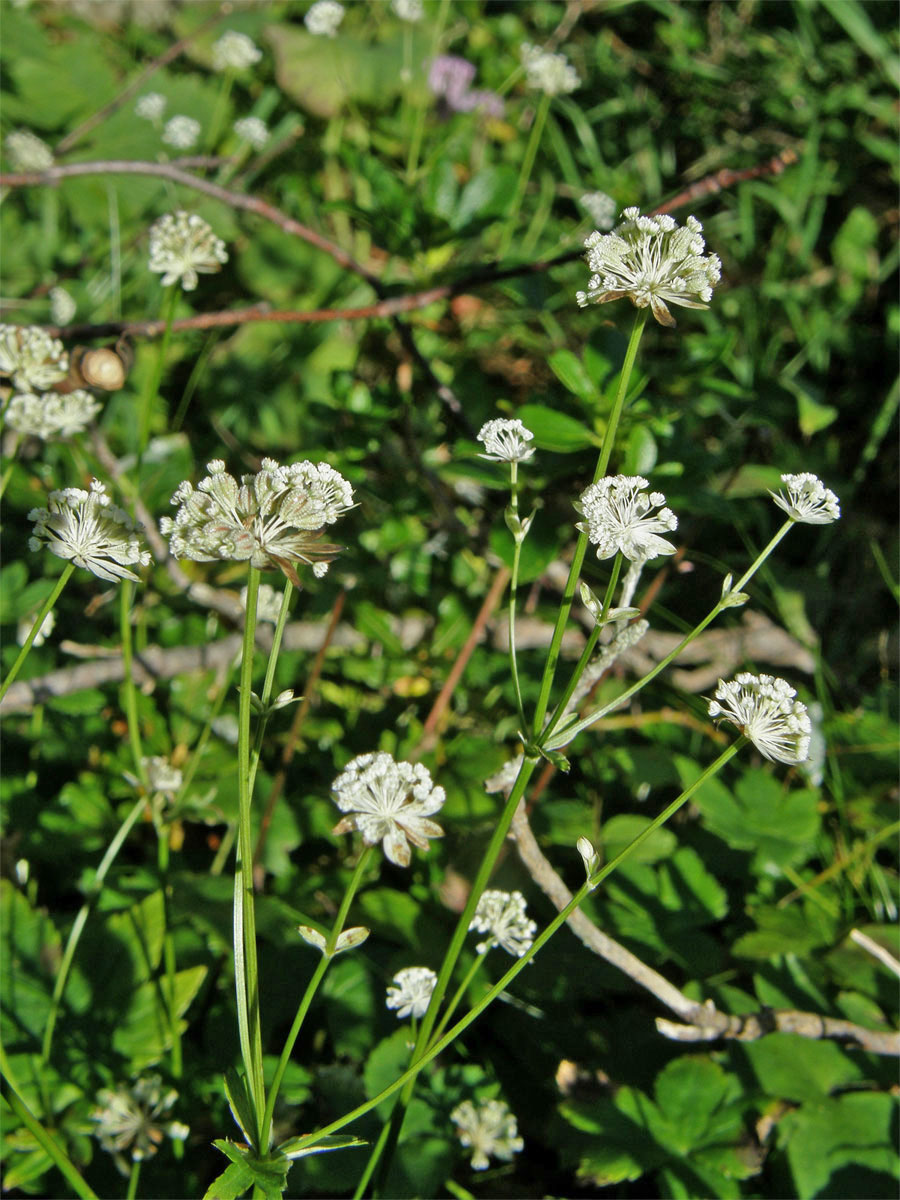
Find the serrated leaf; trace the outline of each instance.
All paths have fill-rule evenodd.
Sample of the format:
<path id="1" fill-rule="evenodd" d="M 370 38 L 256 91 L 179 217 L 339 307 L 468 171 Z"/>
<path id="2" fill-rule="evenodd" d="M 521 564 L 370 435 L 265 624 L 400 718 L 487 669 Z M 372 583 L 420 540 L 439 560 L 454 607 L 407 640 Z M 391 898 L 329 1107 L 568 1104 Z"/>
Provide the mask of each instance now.
<path id="1" fill-rule="evenodd" d="M 235 1200 L 250 1188 L 258 1188 L 266 1200 L 280 1200 L 285 1188 L 287 1175 L 292 1163 L 279 1150 L 264 1158 L 258 1158 L 249 1147 L 242 1147 L 226 1139 L 216 1139 L 213 1144 L 232 1161 L 232 1165 L 211 1184 L 203 1200 Z"/>

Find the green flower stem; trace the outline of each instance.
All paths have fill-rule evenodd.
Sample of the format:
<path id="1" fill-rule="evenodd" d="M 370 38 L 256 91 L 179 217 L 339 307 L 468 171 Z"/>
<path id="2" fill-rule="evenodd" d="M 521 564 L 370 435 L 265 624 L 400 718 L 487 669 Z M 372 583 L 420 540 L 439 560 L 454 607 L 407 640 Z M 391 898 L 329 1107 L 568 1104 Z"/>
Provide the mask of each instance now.
<path id="1" fill-rule="evenodd" d="M 639 691 L 676 659 L 728 605 L 720 599 L 708 615 L 668 654 L 645 675 L 624 692 L 601 708 L 566 728 L 554 739 L 554 726 L 549 723 L 539 740 L 539 745 L 548 750 L 558 749 L 570 742 L 581 732 L 617 708 L 625 704 Z M 738 582 L 731 589 L 732 593 L 740 592 L 785 536 L 795 522 L 789 518 L 757 557 Z"/>
<path id="2" fill-rule="evenodd" d="M 137 696 L 133 671 L 133 648 L 130 618 L 133 589 L 133 581 L 123 580 L 119 595 L 120 604 L 119 609 L 121 650 L 123 665 L 123 685 L 122 689 L 130 743 L 136 774 L 143 785 L 148 788 L 148 779 L 144 759 L 137 704 Z"/>
<path id="3" fill-rule="evenodd" d="M 2 498 L 10 479 L 16 463 L 18 452 L 24 439 L 18 433 L 15 438 L 15 441 L 9 456 L 9 461 L 0 480 L 0 498 Z"/>
<path id="4" fill-rule="evenodd" d="M 537 764 L 538 759 L 525 757 L 515 782 L 496 826 L 445 956 L 413 1050 L 412 1063 L 417 1064 L 425 1053 L 451 976 L 461 952 L 476 906 L 487 883 L 506 838 L 516 809 Z M 373 1158 L 385 1151 L 379 1174 L 381 1181 L 385 1177 L 414 1088 L 416 1071 L 411 1068 L 405 1084 L 391 1115 L 389 1136 L 382 1142 L 381 1138 L 372 1153 L 367 1171 L 374 1168 Z"/>
<path id="5" fill-rule="evenodd" d="M 251 566 L 248 572 L 248 579 L 239 694 L 238 772 L 239 796 L 238 850 L 235 868 L 234 921 L 235 980 L 241 1050 L 256 1128 L 251 1132 L 255 1140 L 255 1149 L 261 1154 L 267 1153 L 268 1145 L 263 1143 L 261 1120 L 265 1107 L 265 1093 L 262 1060 L 252 863 L 250 737 L 251 692 L 257 600 L 261 571 Z"/>
<path id="6" fill-rule="evenodd" d="M 412 184 L 415 179 L 424 131 L 428 101 L 418 107 L 415 123 L 407 157 L 405 176 L 407 185 Z M 441 0 L 432 40 L 430 59 L 435 58 L 438 53 L 442 36 L 447 20 L 450 8 L 450 0 Z"/>
<path id="7" fill-rule="evenodd" d="M 142 458 L 149 442 L 152 407 L 158 393 L 167 354 L 171 331 L 181 286 L 176 282 L 169 286 L 163 300 L 163 315 L 165 326 L 154 365 L 142 394 L 139 407 L 137 466 L 139 475 Z"/>
<path id="8" fill-rule="evenodd" d="M 75 1194 L 82 1200 L 97 1200 L 97 1196 L 84 1179 L 65 1151 L 51 1134 L 37 1120 L 20 1094 L 14 1079 L 4 1050 L 0 1046 L 0 1090 L 4 1099 L 57 1167 Z"/>
<path id="9" fill-rule="evenodd" d="M 613 594 L 619 578 L 623 557 L 620 551 L 616 556 L 611 576 L 599 617 L 588 639 L 579 661 L 574 670 L 564 693 L 547 723 L 547 728 L 554 728 L 565 711 L 578 683 L 592 656 L 611 605 Z"/>
<path id="10" fill-rule="evenodd" d="M 588 543 L 587 533 L 580 532 L 549 649 L 533 724 L 533 735 L 538 738 L 543 727 L 565 627 L 569 616 Z M 617 393 L 609 420 L 592 483 L 605 476 L 614 445 L 617 430 L 642 334 L 647 320 L 649 309 L 637 309 L 620 377 Z"/>
<path id="11" fill-rule="evenodd" d="M 268 660 L 266 674 L 261 695 L 262 712 L 258 724 L 251 762 L 250 787 L 252 793 L 269 715 L 269 705 L 274 685 L 275 672 L 280 648 L 290 609 L 290 603 L 294 586 L 286 579 L 279 616 L 274 632 Z"/>
<path id="12" fill-rule="evenodd" d="M 29 633 L 27 638 L 0 689 L 0 701 L 3 698 L 17 676 L 47 615 L 54 606 L 75 568 L 74 563 L 68 561 L 36 618 Z"/>
<path id="13" fill-rule="evenodd" d="M 699 788 L 717 774 L 722 768 L 749 740 L 742 736 L 716 759 L 696 780 L 613 859 L 592 875 L 533 943 L 528 952 L 515 962 L 474 1007 L 437 1041 L 433 1043 L 391 1084 L 376 1096 L 322 1128 L 304 1136 L 296 1148 L 313 1145 L 324 1137 L 344 1127 L 383 1103 L 385 1099 L 401 1089 L 406 1089 L 424 1067 L 446 1050 L 511 983 L 591 892 L 659 827 L 684 805 Z"/>
<path id="14" fill-rule="evenodd" d="M 133 1160 L 129 1178 L 126 1200 L 135 1200 L 137 1192 L 141 1168 L 141 1160 Z"/>
<path id="15" fill-rule="evenodd" d="M 176 974 L 176 962 L 173 936 L 169 922 L 169 907 L 168 903 L 170 887 L 168 880 L 169 862 L 169 827 L 164 825 L 157 832 L 157 859 L 162 888 L 164 929 L 163 946 L 163 957 L 166 980 L 165 998 L 172 1045 L 170 1062 L 173 1079 L 180 1079 L 182 1075 L 182 1049 L 177 1008 L 175 978 Z M 180 1147 L 184 1144 L 176 1140 L 174 1148 Z"/>
<path id="16" fill-rule="evenodd" d="M 516 612 L 518 579 L 521 551 L 524 535 L 520 533 L 514 533 L 514 552 L 509 591 L 508 614 L 508 648 L 511 674 L 513 682 L 521 731 L 525 732 L 527 727 L 517 665 L 516 642 Z M 510 464 L 511 478 L 510 482 L 511 488 L 510 502 L 508 511 L 510 519 L 508 523 L 515 529 L 519 524 L 517 474 L 518 462 L 513 460 Z"/>
<path id="17" fill-rule="evenodd" d="M 502 260 L 508 252 L 518 221 L 520 207 L 531 174 L 551 102 L 551 96 L 547 93 L 542 93 L 538 105 L 513 197 L 507 212 L 507 221 L 501 240 L 497 258 Z"/>
<path id="18" fill-rule="evenodd" d="M 106 851 L 97 870 L 88 895 L 77 915 L 70 931 L 60 967 L 56 977 L 41 1049 L 41 1061 L 46 1064 L 49 1060 L 54 1030 L 74 955 L 89 913 L 101 891 L 107 874 L 130 831 L 146 807 L 147 799 L 143 794 L 131 809 Z"/>
<path id="19" fill-rule="evenodd" d="M 269 1091 L 263 1121 L 263 1130 L 270 1134 L 275 1106 L 283 1077 L 305 1017 L 328 968 L 334 956 L 338 939 L 343 929 L 351 903 L 362 880 L 372 850 L 372 846 L 364 846 L 359 858 L 352 878 L 347 888 L 331 931 L 326 942 L 326 948 L 306 988 L 284 1046 Z"/>
<path id="20" fill-rule="evenodd" d="M 232 89 L 235 76 L 233 68 L 224 68 L 222 80 L 206 139 L 206 145 L 209 152 L 213 153 L 218 138 L 227 103 Z"/>
<path id="21" fill-rule="evenodd" d="M 476 952 L 473 961 L 447 1007 L 433 1034 L 432 1042 L 438 1041 L 449 1024 L 453 1014 L 467 991 L 472 981 L 486 959 L 487 955 Z"/>

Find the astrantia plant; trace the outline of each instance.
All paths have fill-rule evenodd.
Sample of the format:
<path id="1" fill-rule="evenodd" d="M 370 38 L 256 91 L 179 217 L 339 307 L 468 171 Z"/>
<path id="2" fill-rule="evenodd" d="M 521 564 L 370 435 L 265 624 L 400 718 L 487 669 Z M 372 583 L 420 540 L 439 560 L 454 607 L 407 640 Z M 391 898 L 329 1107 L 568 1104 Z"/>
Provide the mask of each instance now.
<path id="1" fill-rule="evenodd" d="M 517 419 L 495 419 L 484 424 L 476 437 L 483 443 L 486 452 L 478 457 L 496 461 L 517 462 L 527 461 L 534 453 L 534 448 L 528 444 L 533 440 L 534 434 Z"/>
<path id="2" fill-rule="evenodd" d="M 335 37 L 345 14 L 344 6 L 336 0 L 315 0 L 304 17 L 304 23 L 308 31 L 315 36 Z"/>
<path id="3" fill-rule="evenodd" d="M 45 390 L 64 378 L 68 371 L 68 355 L 59 339 L 53 338 L 38 326 L 14 326 L 0 323 L 0 375 L 10 376 L 13 385 L 24 393 L 33 390 Z"/>
<path id="4" fill-rule="evenodd" d="M 570 93 L 577 89 L 580 82 L 577 72 L 564 55 L 543 50 L 539 47 L 524 42 L 520 49 L 520 55 L 528 86 L 551 96 Z"/>
<path id="5" fill-rule="evenodd" d="M 480 1103 L 477 1108 L 470 1100 L 464 1101 L 451 1112 L 451 1119 L 456 1126 L 461 1145 L 472 1150 L 471 1161 L 472 1168 L 479 1171 L 487 1169 L 491 1157 L 508 1162 L 524 1148 L 524 1141 L 518 1134 L 516 1119 L 504 1101 L 492 1099 Z"/>
<path id="6" fill-rule="evenodd" d="M 489 935 L 476 946 L 477 953 L 483 955 L 493 947 L 500 947 L 513 956 L 519 958 L 531 947 L 537 930 L 537 924 L 526 916 L 526 903 L 523 894 L 517 891 L 511 893 L 492 889 L 484 892 L 480 898 L 468 929 Z"/>
<path id="7" fill-rule="evenodd" d="M 382 844 L 386 858 L 400 866 L 408 866 L 410 862 L 410 842 L 423 852 L 429 849 L 429 839 L 443 837 L 443 829 L 430 818 L 442 808 L 446 798 L 444 789 L 434 784 L 427 769 L 423 765 L 395 761 L 388 753 L 359 755 L 350 761 L 332 785 L 333 798 L 339 809 L 347 814 L 334 829 L 335 834 L 358 830 L 368 845 Z"/>
<path id="8" fill-rule="evenodd" d="M 89 491 L 76 488 L 57 490 L 49 494 L 46 508 L 36 508 L 29 511 L 28 518 L 34 525 L 28 547 L 35 552 L 45 547 L 53 554 L 91 572 L 99 578 L 113 582 L 125 579 L 137 581 L 138 576 L 129 568 L 149 565 L 150 554 L 142 542 L 139 525 L 124 511 L 113 504 L 102 482 L 93 480 Z"/>
<path id="9" fill-rule="evenodd" d="M 10 401 L 5 416 L 7 424 L 19 434 L 37 437 L 45 441 L 60 438 L 66 438 L 82 432 L 88 427 L 102 407 L 99 401 L 84 389 L 77 389 L 67 394 L 47 393 L 40 395 L 29 393 L 14 395 Z"/>
<path id="10" fill-rule="evenodd" d="M 585 516 L 585 521 L 577 523 L 576 527 L 586 533 L 599 559 L 607 559 L 619 552 L 631 561 L 646 560 L 675 553 L 676 547 L 660 535 L 677 529 L 677 518 L 665 505 L 663 493 L 646 491 L 649 485 L 645 478 L 618 475 L 601 479 L 584 491 L 574 507 Z"/>
<path id="11" fill-rule="evenodd" d="M 53 153 L 49 146 L 40 138 L 28 130 L 16 130 L 7 134 L 4 143 L 5 150 L 13 169 L 23 171 L 44 171 L 53 165 Z"/>
<path id="12" fill-rule="evenodd" d="M 262 57 L 262 52 L 248 36 L 238 31 L 228 30 L 219 37 L 212 47 L 212 59 L 214 68 L 218 71 L 229 70 L 244 70 L 256 64 Z"/>
<path id="13" fill-rule="evenodd" d="M 393 976 L 393 986 L 387 988 L 386 1007 L 397 1011 L 396 1015 L 401 1021 L 411 1016 L 415 1019 L 423 1016 L 427 1010 L 437 978 L 435 972 L 425 967 L 403 968 Z"/>
<path id="14" fill-rule="evenodd" d="M 709 703 L 708 713 L 714 719 L 728 719 L 745 735 L 767 759 L 792 765 L 803 762 L 808 757 L 811 727 L 806 705 L 795 699 L 797 691 L 783 679 L 764 674 L 759 676 L 742 672 L 729 682 L 719 681 L 714 700 Z"/>
<path id="15" fill-rule="evenodd" d="M 179 211 L 161 216 L 150 229 L 148 270 L 161 274 L 164 287 L 179 282 L 185 291 L 195 290 L 198 283 L 198 273 L 209 274 L 218 272 L 229 258 L 223 241 L 215 235 L 209 224 L 197 215 Z"/>
<path id="16" fill-rule="evenodd" d="M 166 123 L 161 136 L 163 142 L 179 150 L 188 150 L 195 146 L 199 138 L 201 131 L 200 122 L 189 116 L 182 114 L 177 114 L 170 118 Z"/>
<path id="17" fill-rule="evenodd" d="M 799 523 L 812 524 L 830 524 L 840 518 L 840 507 L 838 497 L 814 475 L 809 473 L 783 474 L 781 478 L 786 487 L 787 495 L 783 493 L 770 493 L 778 506 L 784 510 L 791 519 Z"/>

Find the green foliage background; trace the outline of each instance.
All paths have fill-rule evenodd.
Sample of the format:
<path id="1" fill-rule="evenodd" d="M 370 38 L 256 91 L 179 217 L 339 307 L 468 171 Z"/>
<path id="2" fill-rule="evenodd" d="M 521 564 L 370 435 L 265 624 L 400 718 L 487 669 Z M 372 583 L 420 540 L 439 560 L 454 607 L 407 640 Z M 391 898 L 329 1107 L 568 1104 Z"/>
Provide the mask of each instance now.
<path id="1" fill-rule="evenodd" d="M 459 294 L 404 316 L 421 360 L 388 319 L 252 324 L 175 336 L 138 488 L 150 512 L 163 516 L 175 486 L 221 456 L 237 475 L 263 458 L 328 460 L 353 483 L 359 503 L 339 529 L 347 549 L 324 581 L 306 580 L 293 616 L 325 624 L 340 589 L 357 641 L 330 649 L 266 843 L 258 916 L 265 1049 L 275 1060 L 314 960 L 294 926 L 326 924 L 349 876 L 328 786 L 350 756 L 375 749 L 409 753 L 508 549 L 499 471 L 475 457 L 474 431 L 497 413 L 522 416 L 538 436 L 522 505 L 539 509 L 528 545 L 529 618 L 553 620 L 558 594 L 544 572 L 572 543 L 573 500 L 590 479 L 632 316 L 626 304 L 577 310 L 587 272 L 577 258 L 537 272 L 496 273 L 577 250 L 590 227 L 576 201 L 587 190 L 647 209 L 717 171 L 758 166 L 789 150 L 793 166 L 689 202 L 724 277 L 708 313 L 678 312 L 678 330 L 648 330 L 612 469 L 648 475 L 678 514 L 682 569 L 663 570 L 650 619 L 655 629 L 686 630 L 710 608 L 726 571 L 739 573 L 780 524 L 766 492 L 784 471 L 814 471 L 842 498 L 843 520 L 823 531 L 797 527 L 753 586 L 751 603 L 811 655 L 812 671 L 784 671 L 821 713 L 828 755 L 819 783 L 745 755 L 593 896 L 588 915 L 681 988 L 734 1014 L 781 1006 L 843 1017 L 875 1029 L 896 1027 L 896 990 L 887 971 L 847 939 L 859 927 L 897 955 L 896 767 L 896 333 L 897 32 L 894 6 L 878 3 L 487 3 L 453 0 L 441 48 L 476 64 L 476 86 L 499 90 L 515 69 L 522 40 L 542 43 L 575 14 L 562 46 L 583 79 L 579 91 L 554 101 L 508 260 L 494 263 L 536 101 L 518 81 L 507 91 L 504 119 L 442 112 L 429 97 L 423 70 L 439 5 L 411 33 L 412 82 L 403 88 L 404 28 L 386 5 L 353 3 L 334 42 L 310 38 L 297 3 L 238 4 L 146 83 L 219 137 L 201 150 L 235 154 L 234 117 L 259 114 L 273 130 L 269 149 L 246 160 L 228 186 L 260 196 L 345 248 L 396 297 L 449 281 Z M 564 931 L 452 1051 L 421 1079 L 388 1195 L 893 1196 L 897 1189 L 895 1063 L 790 1034 L 689 1048 L 656 1033 L 658 1006 Z M 158 1015 L 163 902 L 152 825 L 140 822 L 114 868 L 80 945 L 49 1069 L 34 1071 L 60 949 L 101 855 L 135 797 L 118 687 L 104 685 L 5 718 L 2 1036 L 21 1085 L 102 1196 L 120 1194 L 123 1182 L 89 1134 L 97 1089 L 167 1065 L 168 1034 Z M 439 964 L 460 882 L 473 876 L 498 806 L 481 785 L 516 749 L 515 703 L 505 656 L 489 638 L 476 648 L 426 763 L 447 791 L 444 841 L 405 872 L 383 864 L 361 892 L 352 917 L 373 930 L 368 944 L 332 967 L 297 1049 L 277 1121 L 282 1136 L 307 1131 L 377 1092 L 405 1066 L 406 1037 L 384 1005 L 384 987 L 400 967 Z M 146 271 L 146 228 L 179 205 L 202 214 L 229 246 L 228 266 L 179 302 L 178 316 L 256 304 L 299 310 L 356 308 L 376 301 L 366 281 L 273 224 L 162 180 L 109 173 L 7 192 L 0 212 L 6 321 L 49 323 L 48 287 L 62 283 L 78 303 L 78 323 L 158 318 L 160 283 Z M 209 869 L 236 804 L 231 746 L 214 736 L 201 759 L 173 846 L 168 906 L 183 1002 L 185 1070 L 174 1115 L 192 1128 L 183 1160 L 167 1146 L 144 1168 L 144 1195 L 201 1195 L 222 1164 L 212 1138 L 235 1135 L 220 1077 L 238 1058 L 231 951 L 231 881 Z M 580 884 L 579 835 L 611 857 L 716 754 L 702 701 L 662 676 L 620 724 L 584 734 L 571 750 L 572 772 L 551 778 L 531 816 L 543 849 L 571 885 Z M 143 67 L 214 14 L 209 5 L 50 4 L 3 8 L 3 131 L 27 126 L 53 145 L 114 98 Z M 11 631 L 45 596 L 59 561 L 27 551 L 27 513 L 49 490 L 102 474 L 87 443 L 30 448 L 14 468 L 6 495 L 2 605 L 4 674 L 18 652 Z M 191 750 L 209 713 L 212 673 L 162 680 L 140 699 L 146 753 L 178 756 Z M 460 1099 L 498 1095 L 509 1101 L 526 1144 L 515 1162 L 473 1175 L 448 1122 Z M 138 646 L 203 645 L 227 632 L 155 567 L 137 597 Z M 27 677 L 70 665 L 59 640 L 116 646 L 116 604 L 84 574 L 63 594 L 56 634 L 28 659 Z M 80 139 L 62 160 L 156 159 L 167 149 L 129 101 Z M 155 343 L 141 339 L 128 385 L 109 399 L 99 425 L 117 456 L 134 452 L 134 407 L 154 361 Z M 6 1111 L 7 1186 L 17 1194 L 66 1195 L 65 1186 Z M 288 1196 L 350 1194 L 366 1152 L 307 1158 L 288 1177 Z M 250 34 L 265 56 L 224 95 L 209 49 L 225 27 Z M 496 884 L 523 890 L 540 924 L 553 914 L 510 847 Z M 267 797 L 290 717 L 271 724 L 256 794 Z M 303 690 L 312 655 L 283 653 L 276 687 Z M 417 111 L 425 112 L 420 174 L 408 187 L 404 170 Z M 526 697 L 536 698 L 542 659 L 535 649 L 521 659 Z M 225 567 L 195 574 L 237 591 L 242 574 Z M 555 1080 L 562 1061 L 577 1064 L 577 1086 L 565 1095 Z M 435 380 L 452 387 L 460 412 L 440 398 Z M 379 1124 L 370 1116 L 351 1131 L 372 1138 Z"/>

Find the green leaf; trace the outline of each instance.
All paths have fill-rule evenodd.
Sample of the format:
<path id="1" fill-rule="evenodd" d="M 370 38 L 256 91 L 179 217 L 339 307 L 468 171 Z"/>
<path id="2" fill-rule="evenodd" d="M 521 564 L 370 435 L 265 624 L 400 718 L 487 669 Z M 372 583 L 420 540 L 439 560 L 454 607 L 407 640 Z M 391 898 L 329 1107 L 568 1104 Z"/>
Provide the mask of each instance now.
<path id="1" fill-rule="evenodd" d="M 597 398 L 597 389 L 581 359 L 568 349 L 560 349 L 551 354 L 547 361 L 551 369 L 567 390 L 588 404 L 595 403 Z"/>
<path id="2" fill-rule="evenodd" d="M 311 1145 L 301 1147 L 302 1137 L 295 1137 L 283 1143 L 278 1147 L 278 1151 L 292 1160 L 313 1155 L 321 1154 L 344 1149 L 365 1147 L 369 1143 L 363 1139 L 350 1135 L 329 1135 Z"/>
<path id="3" fill-rule="evenodd" d="M 515 173 L 511 168 L 504 166 L 498 167 L 486 167 L 473 176 L 466 184 L 451 214 L 450 223 L 454 231 L 458 232 L 463 229 L 475 218 L 485 218 L 501 215 L 515 186 Z"/>
<path id="4" fill-rule="evenodd" d="M 165 980 L 155 980 L 144 984 L 134 991 L 129 1007 L 112 1034 L 112 1043 L 115 1050 L 130 1060 L 133 1071 L 138 1071 L 159 1061 L 170 1047 L 172 1041 L 167 1008 L 164 999 Z M 178 1017 L 183 1015 L 199 989 L 207 973 L 207 966 L 199 965 L 177 972 L 175 976 L 175 1010 Z M 180 1023 L 180 1030 L 186 1028 L 186 1023 Z"/>
<path id="5" fill-rule="evenodd" d="M 368 1098 L 372 1099 L 398 1078 L 410 1065 L 409 1030 L 404 1023 L 390 1036 L 381 1040 L 372 1051 L 368 1058 L 363 1076 Z M 389 1112 L 394 1102 L 393 1097 L 388 1097 L 377 1110 L 383 1118 Z"/>
<path id="6" fill-rule="evenodd" d="M 860 1092 L 808 1102 L 784 1116 L 778 1124 L 778 1145 L 785 1149 L 798 1196 L 896 1196 L 896 1181 L 900 1175 L 900 1163 L 896 1151 L 897 1100 L 886 1094 Z M 839 1189 L 824 1191 L 837 1171 L 842 1175 Z M 853 1172 L 852 1166 L 864 1169 Z"/>
<path id="7" fill-rule="evenodd" d="M 226 1139 L 216 1139 L 213 1144 L 232 1161 L 232 1165 L 211 1184 L 203 1200 L 235 1200 L 251 1188 L 258 1188 L 266 1200 L 279 1200 L 285 1190 L 287 1176 L 291 1163 L 283 1153 L 277 1151 L 263 1159 L 256 1157 L 248 1147 L 241 1147 Z"/>
<path id="8" fill-rule="evenodd" d="M 230 1067 L 226 1071 L 223 1079 L 225 1094 L 229 1104 L 233 1117 L 248 1143 L 253 1143 L 256 1124 L 253 1106 L 247 1089 L 245 1080 L 235 1069 Z"/>
<path id="9" fill-rule="evenodd" d="M 615 857 L 631 842 L 644 831 L 651 822 L 650 819 L 636 814 L 619 814 L 603 824 L 602 831 L 602 844 L 606 861 Z M 652 864 L 672 854 L 677 846 L 677 837 L 668 829 L 661 828 L 656 830 L 638 847 L 630 855 L 627 862 Z"/>
<path id="10" fill-rule="evenodd" d="M 862 1066 L 834 1042 L 810 1039 L 791 1034 L 774 1033 L 756 1041 L 741 1044 L 765 1095 L 793 1101 L 819 1100 L 838 1088 L 845 1087 L 863 1079 Z"/>
<path id="11" fill-rule="evenodd" d="M 581 423 L 568 415 L 542 405 L 526 405 L 517 410 L 517 415 L 524 425 L 535 434 L 535 444 L 538 448 L 560 453 L 572 453 L 592 446 L 600 448 L 601 440 Z"/>
<path id="12" fill-rule="evenodd" d="M 765 907 L 756 909 L 753 914 L 757 929 L 738 938 L 733 947 L 733 953 L 740 957 L 763 959 L 790 954 L 804 954 L 833 940 L 834 930 L 820 923 L 816 924 L 810 922 L 810 913 L 796 906 L 788 909 Z"/>
<path id="13" fill-rule="evenodd" d="M 0 928 L 2 935 L 3 952 L 0 956 L 0 994 L 3 998 L 4 1041 L 12 1049 L 24 1030 L 39 1042 L 47 1021 L 53 984 L 53 969 L 59 962 L 62 953 L 60 937 L 46 913 L 32 909 L 27 899 L 9 880 L 0 879 Z"/>

